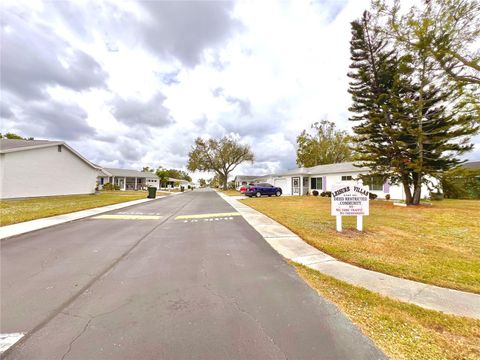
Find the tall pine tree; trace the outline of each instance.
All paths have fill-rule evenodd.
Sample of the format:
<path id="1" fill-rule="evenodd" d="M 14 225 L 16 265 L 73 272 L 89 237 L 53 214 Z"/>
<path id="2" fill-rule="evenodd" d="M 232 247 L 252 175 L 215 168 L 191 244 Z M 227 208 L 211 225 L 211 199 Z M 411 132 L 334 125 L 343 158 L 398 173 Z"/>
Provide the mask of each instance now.
<path id="1" fill-rule="evenodd" d="M 350 66 L 351 70 L 348 75 L 351 79 L 349 91 L 352 96 L 353 104 L 349 110 L 355 114 L 349 119 L 357 123 L 353 128 L 355 135 L 355 146 L 356 160 L 360 161 L 360 165 L 369 167 L 373 174 L 380 175 L 393 181 L 401 182 L 404 186 L 407 202 L 411 204 L 412 198 L 410 187 L 412 183 L 407 166 L 409 155 L 405 148 L 402 125 L 397 115 L 408 111 L 403 108 L 402 96 L 408 94 L 400 72 L 400 63 L 394 50 L 390 48 L 387 41 L 376 24 L 370 13 L 364 12 L 363 17 L 359 20 L 352 22 L 351 57 L 352 62 Z"/>
<path id="2" fill-rule="evenodd" d="M 460 162 L 455 156 L 471 149 L 468 136 L 478 131 L 473 113 L 464 112 L 464 104 L 456 99 L 444 84 L 444 80 L 429 57 L 427 49 L 429 40 L 427 36 L 419 40 L 415 46 L 401 47 L 397 43 L 389 44 L 384 30 L 377 26 L 369 13 L 365 12 L 362 19 L 352 23 L 351 57 L 352 63 L 349 75 L 352 79 L 349 90 L 352 95 L 353 105 L 350 109 L 354 114 L 350 120 L 360 123 L 353 128 L 356 135 L 357 153 L 362 164 L 370 167 L 372 171 L 403 184 L 407 204 L 420 204 L 422 183 L 427 182 L 428 176 L 436 176 Z"/>

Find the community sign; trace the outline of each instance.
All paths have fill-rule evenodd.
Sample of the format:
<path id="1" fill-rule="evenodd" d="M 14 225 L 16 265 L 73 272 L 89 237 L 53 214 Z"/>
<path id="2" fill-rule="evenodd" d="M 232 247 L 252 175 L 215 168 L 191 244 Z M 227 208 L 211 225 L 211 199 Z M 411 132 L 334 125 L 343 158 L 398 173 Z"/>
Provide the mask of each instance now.
<path id="1" fill-rule="evenodd" d="M 331 197 L 332 201 L 331 212 L 331 216 L 358 216 L 369 215 L 369 188 L 356 183 L 340 183 L 342 184 L 337 184 L 332 187 L 332 193 Z"/>

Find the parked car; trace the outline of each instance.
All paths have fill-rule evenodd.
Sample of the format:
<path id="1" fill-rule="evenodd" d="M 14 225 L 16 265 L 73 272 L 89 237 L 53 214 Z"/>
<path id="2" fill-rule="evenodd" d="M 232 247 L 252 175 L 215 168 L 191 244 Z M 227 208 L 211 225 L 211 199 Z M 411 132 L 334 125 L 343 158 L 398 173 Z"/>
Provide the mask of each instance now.
<path id="1" fill-rule="evenodd" d="M 281 196 L 282 194 L 282 190 L 280 187 L 276 187 L 270 184 L 266 183 L 258 183 L 248 187 L 247 192 L 246 190 L 245 195 L 250 197 L 254 196 L 259 197 L 263 195 L 267 195 L 270 196 L 274 195 L 277 196 Z"/>
<path id="2" fill-rule="evenodd" d="M 251 186 L 255 184 L 251 183 L 248 185 L 241 185 L 238 190 L 239 192 L 244 193 L 248 190 L 249 186 Z"/>

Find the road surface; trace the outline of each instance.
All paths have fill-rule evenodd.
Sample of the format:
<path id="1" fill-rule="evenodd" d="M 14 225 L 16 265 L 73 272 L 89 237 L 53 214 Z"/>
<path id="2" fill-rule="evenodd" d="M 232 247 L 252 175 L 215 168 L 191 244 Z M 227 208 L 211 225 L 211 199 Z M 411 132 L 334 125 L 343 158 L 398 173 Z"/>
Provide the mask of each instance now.
<path id="1" fill-rule="evenodd" d="M 265 242 L 259 234 L 214 191 L 197 190 L 180 195 L 161 199 L 98 216 L 56 226 L 2 241 L 1 246 L 1 318 L 0 329 L 2 334 L 23 333 L 23 337 L 2 354 L 5 359 L 382 359 L 384 355 L 334 306 L 321 298 L 300 279 L 293 268 Z"/>

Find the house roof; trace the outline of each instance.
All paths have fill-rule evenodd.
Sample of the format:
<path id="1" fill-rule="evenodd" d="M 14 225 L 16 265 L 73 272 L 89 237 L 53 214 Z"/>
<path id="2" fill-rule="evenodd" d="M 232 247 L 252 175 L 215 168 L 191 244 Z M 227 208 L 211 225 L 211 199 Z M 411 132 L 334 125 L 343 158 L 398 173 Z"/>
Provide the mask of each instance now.
<path id="1" fill-rule="evenodd" d="M 359 167 L 354 165 L 354 162 L 342 162 L 344 163 L 339 163 L 314 166 L 316 167 L 307 168 L 309 174 L 326 174 L 335 173 L 352 172 L 356 172 L 369 171 L 369 168 L 365 167 Z"/>
<path id="2" fill-rule="evenodd" d="M 176 182 L 183 183 L 192 184 L 188 181 L 183 179 L 169 178 L 168 177 L 168 181 L 171 182 Z"/>
<path id="3" fill-rule="evenodd" d="M 281 173 L 277 176 L 294 175 L 318 175 L 323 174 L 342 173 L 359 172 L 368 171 L 369 169 L 365 167 L 359 167 L 355 166 L 353 162 L 341 162 L 343 163 L 328 164 L 324 165 L 320 165 L 312 167 L 292 169 Z"/>
<path id="4" fill-rule="evenodd" d="M 9 139 L 0 139 L 0 154 L 4 154 L 9 153 L 36 149 L 60 145 L 63 146 L 87 164 L 97 170 L 101 170 L 101 167 L 94 164 L 89 161 L 63 141 L 37 140 L 31 140 Z"/>
<path id="5" fill-rule="evenodd" d="M 469 169 L 480 169 L 480 161 L 469 161 L 463 164 L 462 163 L 462 167 Z"/>
<path id="6" fill-rule="evenodd" d="M 36 140 L 31 140 L 9 139 L 0 139 L 0 153 L 5 153 L 17 151 L 26 150 L 51 146 L 64 144 L 62 141 Z"/>
<path id="7" fill-rule="evenodd" d="M 156 174 L 149 172 L 143 172 L 136 170 L 128 169 L 108 168 L 104 168 L 104 170 L 105 170 L 113 176 L 126 177 L 134 177 L 158 179 L 158 177 Z"/>
<path id="8" fill-rule="evenodd" d="M 256 175 L 258 176 L 252 175 L 236 175 L 234 179 L 237 180 L 237 179 L 246 180 L 252 180 L 260 177 L 262 176 Z"/>

